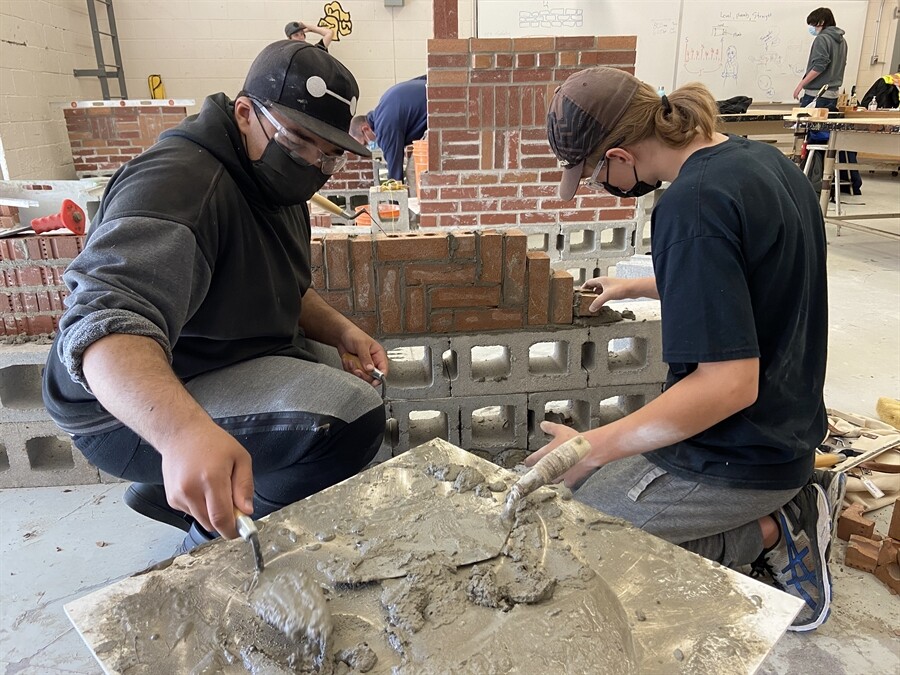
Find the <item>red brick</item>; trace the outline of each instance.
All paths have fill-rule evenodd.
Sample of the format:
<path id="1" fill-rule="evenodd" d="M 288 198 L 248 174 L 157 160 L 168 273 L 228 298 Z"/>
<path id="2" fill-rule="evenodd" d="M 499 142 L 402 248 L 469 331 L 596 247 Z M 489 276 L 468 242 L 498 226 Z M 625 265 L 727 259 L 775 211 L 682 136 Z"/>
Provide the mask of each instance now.
<path id="1" fill-rule="evenodd" d="M 842 512 L 839 518 L 836 533 L 839 538 L 845 540 L 849 540 L 851 535 L 858 535 L 867 538 L 871 538 L 874 532 L 875 524 L 874 520 L 866 518 L 863 514 L 864 507 L 860 504 L 853 504 Z"/>
<path id="2" fill-rule="evenodd" d="M 441 169 L 447 171 L 465 171 L 478 170 L 480 167 L 480 161 L 477 157 L 467 158 L 454 158 L 445 158 L 442 163 Z M 429 125 L 430 123 L 431 117 L 429 117 Z"/>
<path id="3" fill-rule="evenodd" d="M 427 42 L 427 54 L 439 54 L 458 53 L 467 54 L 469 50 L 468 40 L 464 39 L 429 39 Z"/>
<path id="4" fill-rule="evenodd" d="M 561 222 L 595 222 L 597 214 L 596 210 L 568 210 L 564 211 L 560 211 L 558 215 Z"/>
<path id="5" fill-rule="evenodd" d="M 500 53 L 495 55 L 496 67 L 499 68 L 503 68 L 508 69 L 513 67 L 513 54 Z"/>
<path id="6" fill-rule="evenodd" d="M 501 182 L 505 184 L 510 183 L 521 184 L 538 182 L 540 176 L 535 172 L 513 171 L 503 173 Z"/>
<path id="7" fill-rule="evenodd" d="M 471 232 L 465 232 L 463 233 L 456 233 L 450 234 L 450 240 L 449 244 L 452 255 L 453 260 L 465 259 L 473 259 L 476 254 L 476 235 Z"/>
<path id="8" fill-rule="evenodd" d="M 467 112 L 467 102 L 464 100 L 433 100 L 428 102 L 427 109 L 428 116 L 440 114 L 461 114 Z"/>
<path id="9" fill-rule="evenodd" d="M 577 65 L 578 61 L 578 53 L 573 51 L 566 51 L 560 53 L 558 62 L 560 66 L 572 66 Z"/>
<path id="10" fill-rule="evenodd" d="M 554 197 L 558 195 L 559 188 L 555 185 L 523 185 L 521 189 L 522 195 L 524 197 L 538 197 L 547 196 Z"/>
<path id="11" fill-rule="evenodd" d="M 318 291 L 326 291 L 326 284 L 325 280 L 324 267 L 311 267 L 311 287 Z"/>
<path id="12" fill-rule="evenodd" d="M 524 302 L 525 294 L 526 268 L 527 236 L 521 231 L 516 229 L 509 229 L 504 238 L 504 250 L 503 297 L 505 304 L 520 305 Z"/>
<path id="13" fill-rule="evenodd" d="M 587 291 L 578 290 L 574 292 L 573 307 L 574 316 L 579 317 L 589 317 L 595 315 L 589 309 L 591 304 L 598 296 L 598 294 Z"/>
<path id="14" fill-rule="evenodd" d="M 596 38 L 591 36 L 561 36 L 556 38 L 556 43 L 555 47 L 557 51 L 591 49 L 595 48 L 596 42 Z"/>
<path id="15" fill-rule="evenodd" d="M 422 175 L 422 185 L 432 187 L 451 186 L 459 184 L 459 176 L 450 174 L 441 174 L 432 170 Z M 429 152 L 430 153 L 433 146 L 437 153 L 440 153 L 440 147 L 436 144 L 429 144 Z M 432 158 L 429 153 L 429 165 L 431 166 Z M 432 136 L 431 131 L 428 136 Z"/>
<path id="16" fill-rule="evenodd" d="M 402 332 L 402 311 L 403 301 L 401 295 L 400 271 L 398 267 L 392 266 L 382 266 L 376 269 L 376 278 L 379 290 L 378 306 L 379 334 L 383 335 L 398 334 Z"/>
<path id="17" fill-rule="evenodd" d="M 500 286 L 474 287 L 437 287 L 429 290 L 431 308 L 455 308 L 478 307 L 497 307 L 500 303 Z"/>
<path id="18" fill-rule="evenodd" d="M 376 316 L 373 314 L 354 314 L 351 318 L 356 325 L 371 336 L 376 336 L 378 333 L 378 324 Z"/>
<path id="19" fill-rule="evenodd" d="M 635 51 L 602 51 L 593 53 L 595 58 L 589 65 L 621 65 L 626 66 L 635 64 Z M 588 53 L 582 53 L 582 65 L 588 65 L 588 61 L 584 60 Z"/>
<path id="20" fill-rule="evenodd" d="M 585 196 L 577 197 L 575 202 L 578 207 L 583 208 L 608 208 L 616 206 L 618 202 L 617 198 L 608 195 L 602 196 Z"/>
<path id="21" fill-rule="evenodd" d="M 432 87 L 429 81 L 427 97 L 429 102 L 436 100 L 466 100 L 469 88 L 461 86 L 454 87 L 448 86 L 436 86 Z"/>
<path id="22" fill-rule="evenodd" d="M 481 268 L 479 277 L 482 282 L 499 283 L 502 281 L 503 258 L 503 244 L 504 236 L 498 232 L 488 231 L 480 233 L 479 242 L 480 251 L 479 254 L 479 260 Z"/>
<path id="23" fill-rule="evenodd" d="M 485 213 L 479 214 L 479 224 L 484 225 L 512 225 L 517 223 L 516 213 L 504 213 Z"/>
<path id="24" fill-rule="evenodd" d="M 562 270 L 553 270 L 550 282 L 550 310 L 549 323 L 560 325 L 568 325 L 572 323 L 573 319 L 574 280 L 571 274 Z"/>
<path id="25" fill-rule="evenodd" d="M 328 290 L 340 290 L 350 288 L 351 283 L 349 261 L 349 239 L 347 235 L 330 235 L 324 239 L 325 253 L 325 259 L 326 279 Z"/>
<path id="26" fill-rule="evenodd" d="M 484 198 L 493 198 L 516 197 L 519 189 L 513 185 L 503 185 L 501 186 L 485 186 L 480 189 L 480 196 Z M 525 186 L 523 186 L 524 191 Z"/>
<path id="27" fill-rule="evenodd" d="M 527 37 L 525 38 L 514 38 L 513 41 L 512 51 L 519 53 L 524 52 L 544 52 L 556 50 L 556 40 L 552 37 Z"/>
<path id="28" fill-rule="evenodd" d="M 475 214 L 442 214 L 439 218 L 439 225 L 442 227 L 469 226 L 478 225 L 478 216 Z"/>
<path id="29" fill-rule="evenodd" d="M 494 84 L 507 83 L 511 81 L 511 73 L 516 71 L 489 69 L 491 70 L 474 70 L 469 73 L 469 81 L 473 84 Z M 445 71 L 435 71 L 435 74 L 440 74 Z M 429 73 L 429 80 L 433 75 Z"/>
<path id="30" fill-rule="evenodd" d="M 528 302 L 528 309 L 527 320 L 528 324 L 533 326 L 544 325 L 548 324 L 549 312 L 550 280 L 550 262 L 549 255 L 542 251 L 527 252 Z"/>
<path id="31" fill-rule="evenodd" d="M 888 530 L 888 536 L 896 540 L 900 541 L 900 498 L 893 503 L 891 519 Z"/>
<path id="32" fill-rule="evenodd" d="M 534 68 L 537 63 L 537 58 L 536 54 L 517 53 L 515 61 L 516 64 L 516 68 Z"/>
<path id="33" fill-rule="evenodd" d="M 874 575 L 881 581 L 887 585 L 893 595 L 900 593 L 900 566 L 897 561 L 877 566 Z"/>
<path id="34" fill-rule="evenodd" d="M 521 167 L 527 169 L 533 168 L 538 169 L 544 168 L 548 169 L 558 166 L 558 162 L 555 157 L 548 155 L 546 156 L 539 156 L 523 157 L 521 161 Z"/>
<path id="35" fill-rule="evenodd" d="M 352 279 L 351 291 L 352 289 L 354 312 L 368 312 L 377 310 L 377 301 L 375 287 L 373 257 L 372 235 L 364 234 L 349 239 Z"/>
<path id="36" fill-rule="evenodd" d="M 614 220 L 627 220 L 632 218 L 634 214 L 634 209 L 609 209 L 609 210 L 600 210 L 600 219 L 605 221 Z"/>
<path id="37" fill-rule="evenodd" d="M 485 185 L 498 183 L 498 177 L 496 174 L 488 173 L 470 173 L 461 175 L 459 180 L 461 185 Z"/>
<path id="38" fill-rule="evenodd" d="M 470 201 L 465 201 L 461 202 L 461 209 L 463 212 L 474 213 L 495 212 L 499 210 L 499 203 L 495 200 L 474 200 Z"/>
<path id="39" fill-rule="evenodd" d="M 636 44 L 637 40 L 636 36 L 600 36 L 596 38 L 596 48 L 602 50 L 632 50 L 636 49 Z"/>
<path id="40" fill-rule="evenodd" d="M 440 191 L 440 200 L 459 200 L 476 198 L 478 195 L 478 188 L 474 186 L 467 186 L 465 187 L 458 187 L 442 188 Z"/>
<path id="41" fill-rule="evenodd" d="M 538 199 L 505 199 L 501 201 L 500 208 L 505 211 L 528 210 L 536 210 L 538 207 Z"/>
<path id="42" fill-rule="evenodd" d="M 472 54 L 471 59 L 472 69 L 485 69 L 494 67 L 494 58 L 492 54 Z"/>
<path id="43" fill-rule="evenodd" d="M 425 288 L 420 286 L 418 287 L 408 287 L 406 290 L 405 325 L 407 333 L 422 333 L 426 332 L 427 326 L 427 318 L 425 302 Z"/>
<path id="44" fill-rule="evenodd" d="M 540 68 L 533 69 L 518 69 L 512 72 L 512 83 L 539 82 L 548 82 L 553 80 L 552 71 L 548 69 L 544 70 Z"/>
<path id="45" fill-rule="evenodd" d="M 849 538 L 844 562 L 847 566 L 871 573 L 874 573 L 877 566 L 877 561 L 883 545 L 883 541 L 877 541 L 853 534 Z"/>
<path id="46" fill-rule="evenodd" d="M 428 73 L 429 86 L 433 84 L 440 85 L 460 85 L 468 83 L 468 72 L 464 70 L 436 70 Z"/>
<path id="47" fill-rule="evenodd" d="M 476 282 L 476 263 L 461 263 L 455 262 L 453 263 L 409 263 L 404 266 L 404 274 L 407 285 L 470 284 Z"/>
<path id="48" fill-rule="evenodd" d="M 470 38 L 470 50 L 472 53 L 481 52 L 507 52 L 511 51 L 512 43 L 510 39 L 506 38 Z"/>
<path id="49" fill-rule="evenodd" d="M 428 53 L 427 63 L 429 70 L 433 68 L 466 68 L 468 64 L 468 59 L 467 55 L 463 53 L 445 54 Z"/>
<path id="50" fill-rule="evenodd" d="M 454 322 L 453 310 L 432 311 L 428 316 L 429 322 L 428 333 L 435 334 L 448 333 L 453 330 Z"/>
<path id="51" fill-rule="evenodd" d="M 534 211 L 532 212 L 524 212 L 518 214 L 518 222 L 521 224 L 549 224 L 558 222 L 557 214 L 554 212 Z"/>
<path id="52" fill-rule="evenodd" d="M 484 310 L 458 310 L 453 313 L 453 327 L 454 331 L 471 333 L 481 331 L 514 329 L 523 327 L 523 319 L 521 310 L 511 309 L 488 309 Z"/>
<path id="53" fill-rule="evenodd" d="M 333 308 L 345 315 L 352 313 L 352 300 L 350 291 L 329 291 L 317 291 L 324 301 Z"/>
<path id="54" fill-rule="evenodd" d="M 478 131 L 470 130 L 460 130 L 450 130 L 443 132 L 442 138 L 445 143 L 476 143 L 479 141 L 480 135 Z"/>
<path id="55" fill-rule="evenodd" d="M 376 234 L 376 249 L 378 262 L 393 261 L 438 260 L 446 260 L 449 255 L 448 238 L 446 233 L 435 233 L 431 234 L 391 235 Z"/>

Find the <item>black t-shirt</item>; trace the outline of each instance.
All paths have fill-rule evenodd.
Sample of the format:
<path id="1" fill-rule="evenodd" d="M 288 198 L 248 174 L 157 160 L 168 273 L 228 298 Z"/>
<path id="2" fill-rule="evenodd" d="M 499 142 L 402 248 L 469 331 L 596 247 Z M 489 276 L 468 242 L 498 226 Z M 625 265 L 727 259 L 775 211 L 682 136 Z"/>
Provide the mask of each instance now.
<path id="1" fill-rule="evenodd" d="M 827 345 L 827 298 L 824 223 L 815 193 L 805 175 L 775 147 L 730 135 L 726 142 L 692 153 L 652 214 L 652 252 L 662 311 L 663 358 L 669 365 L 668 388 L 697 369 L 697 364 L 758 357 L 761 365 L 757 402 L 690 439 L 647 454 L 648 459 L 677 475 L 712 484 L 759 489 L 790 489 L 804 485 L 813 471 L 814 449 L 825 437 L 826 421 L 823 394 Z"/>

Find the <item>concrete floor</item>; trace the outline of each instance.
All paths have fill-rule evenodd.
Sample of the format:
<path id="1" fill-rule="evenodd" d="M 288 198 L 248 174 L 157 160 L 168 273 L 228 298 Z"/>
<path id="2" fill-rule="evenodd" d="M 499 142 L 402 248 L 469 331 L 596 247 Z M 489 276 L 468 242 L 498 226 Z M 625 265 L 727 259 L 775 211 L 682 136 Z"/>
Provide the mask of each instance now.
<path id="1" fill-rule="evenodd" d="M 61 610 L 65 603 L 170 556 L 181 537 L 181 532 L 138 516 L 121 503 L 123 484 L 0 490 L 0 666 L 5 674 L 33 675 L 102 672 Z M 877 396 L 900 397 L 900 241 L 845 229 L 836 238 L 834 226 L 828 226 L 831 325 L 826 400 L 830 407 L 873 416 Z M 833 563 L 834 599 L 830 621 L 812 634 L 785 634 L 762 667 L 761 673 L 896 675 L 900 670 L 900 597 L 894 597 L 874 576 Z M 900 208 L 900 178 L 865 176 L 864 195 L 850 200 L 866 204 L 847 207 L 852 212 Z M 864 221 L 869 226 L 900 232 L 900 220 Z M 889 508 L 876 513 L 879 532 L 886 533 Z M 845 544 L 837 541 L 832 559 L 843 561 Z"/>

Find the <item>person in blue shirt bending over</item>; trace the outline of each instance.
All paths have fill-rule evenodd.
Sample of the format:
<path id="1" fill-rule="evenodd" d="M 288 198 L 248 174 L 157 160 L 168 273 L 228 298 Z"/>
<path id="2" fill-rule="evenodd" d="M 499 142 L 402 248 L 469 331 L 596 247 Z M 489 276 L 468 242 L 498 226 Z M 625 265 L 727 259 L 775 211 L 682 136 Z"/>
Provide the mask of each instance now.
<path id="1" fill-rule="evenodd" d="M 376 108 L 365 115 L 358 115 L 352 119 L 349 133 L 358 142 L 368 146 L 375 143 L 381 148 L 388 168 L 388 178 L 395 180 L 403 180 L 404 148 L 414 141 L 422 139 L 427 130 L 426 76 L 421 76 L 411 80 L 399 83 L 389 88 L 382 96 Z"/>

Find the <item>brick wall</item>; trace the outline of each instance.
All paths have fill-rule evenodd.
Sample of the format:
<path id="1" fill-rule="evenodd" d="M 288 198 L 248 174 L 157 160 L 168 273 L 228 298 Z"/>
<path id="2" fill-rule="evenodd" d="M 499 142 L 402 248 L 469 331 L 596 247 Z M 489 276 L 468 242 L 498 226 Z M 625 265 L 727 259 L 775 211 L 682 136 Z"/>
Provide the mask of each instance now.
<path id="1" fill-rule="evenodd" d="M 350 154 L 347 163 L 342 170 L 334 174 L 321 191 L 326 194 L 337 192 L 362 192 L 368 195 L 368 191 L 375 183 L 372 159 Z"/>
<path id="2" fill-rule="evenodd" d="M 636 37 L 587 37 L 433 39 L 428 42 L 428 81 L 429 147 L 428 172 L 423 175 L 420 193 L 422 226 L 514 226 L 581 222 L 590 224 L 634 218 L 634 200 L 621 200 L 606 194 L 581 191 L 573 202 L 559 201 L 557 189 L 562 173 L 546 139 L 546 109 L 555 88 L 574 72 L 595 65 L 610 65 L 634 73 Z"/>
<path id="3" fill-rule="evenodd" d="M 527 236 L 518 230 L 502 232 L 488 231 L 446 233 L 333 235 L 313 240 L 313 285 L 331 305 L 351 318 L 365 330 L 378 337 L 412 334 L 437 334 L 530 328 L 572 322 L 573 280 L 566 272 L 551 272 L 549 257 L 545 252 L 527 252 Z"/>
<path id="4" fill-rule="evenodd" d="M 111 175 L 122 165 L 154 144 L 160 133 L 179 124 L 186 116 L 186 106 L 171 100 L 150 105 L 130 104 L 126 102 L 105 102 L 99 106 L 93 106 L 91 102 L 73 102 L 63 110 L 76 173 L 79 178 Z"/>
<path id="5" fill-rule="evenodd" d="M 55 331 L 64 308 L 63 301 L 68 293 L 61 277 L 67 265 L 83 249 L 84 237 L 72 235 L 55 235 L 51 236 L 30 236 L 0 240 L 0 332 L 0 336 L 49 334 Z"/>
<path id="6" fill-rule="evenodd" d="M 312 240 L 313 285 L 330 304 L 375 336 L 511 330 L 573 323 L 573 278 L 565 272 L 551 270 L 549 255 L 540 251 L 527 251 L 527 236 L 518 230 L 473 232 L 359 235 L 333 234 Z M 67 292 L 61 278 L 66 266 L 83 247 L 84 237 L 62 235 L 22 237 L 0 240 L 0 335 L 46 335 L 56 330 Z"/>

